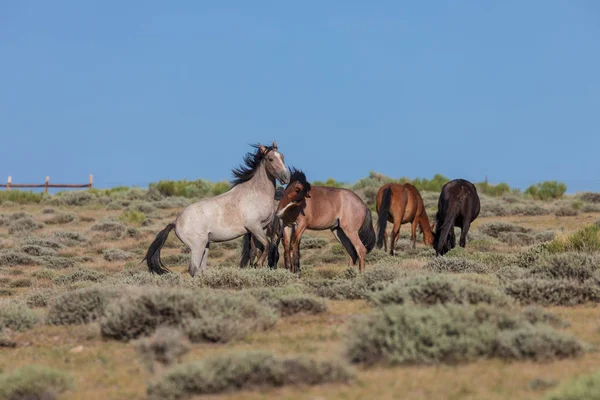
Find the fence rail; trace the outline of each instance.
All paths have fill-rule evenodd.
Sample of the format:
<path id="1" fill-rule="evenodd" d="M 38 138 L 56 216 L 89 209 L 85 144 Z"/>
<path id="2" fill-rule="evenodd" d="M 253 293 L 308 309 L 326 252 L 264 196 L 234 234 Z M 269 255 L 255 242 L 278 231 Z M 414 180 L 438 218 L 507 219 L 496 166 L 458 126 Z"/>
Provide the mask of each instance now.
<path id="1" fill-rule="evenodd" d="M 85 184 L 50 184 L 50 178 L 47 176 L 44 184 L 16 184 L 12 183 L 12 177 L 9 176 L 6 184 L 0 184 L 0 187 L 6 188 L 7 192 L 12 188 L 44 188 L 47 194 L 49 188 L 86 188 L 91 189 L 93 185 L 93 176 L 89 174 L 89 183 Z"/>

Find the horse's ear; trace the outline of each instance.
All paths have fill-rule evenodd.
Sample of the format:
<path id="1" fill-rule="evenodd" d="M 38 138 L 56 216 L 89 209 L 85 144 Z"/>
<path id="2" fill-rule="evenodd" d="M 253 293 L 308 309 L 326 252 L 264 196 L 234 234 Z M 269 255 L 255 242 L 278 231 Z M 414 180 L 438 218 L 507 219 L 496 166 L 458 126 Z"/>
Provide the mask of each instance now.
<path id="1" fill-rule="evenodd" d="M 272 146 L 274 150 L 277 150 L 278 148 L 276 142 L 277 141 L 273 141 Z"/>
<path id="2" fill-rule="evenodd" d="M 267 150 L 266 147 L 260 144 L 258 146 L 261 153 L 264 154 L 268 151 Z"/>

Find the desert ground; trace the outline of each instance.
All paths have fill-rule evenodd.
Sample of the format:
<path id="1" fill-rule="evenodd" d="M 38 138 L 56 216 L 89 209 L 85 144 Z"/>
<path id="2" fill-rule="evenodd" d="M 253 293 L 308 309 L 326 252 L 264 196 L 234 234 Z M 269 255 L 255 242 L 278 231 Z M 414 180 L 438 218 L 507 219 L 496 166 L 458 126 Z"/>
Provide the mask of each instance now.
<path id="1" fill-rule="evenodd" d="M 482 196 L 482 213 L 472 226 L 466 249 L 458 248 L 439 258 L 419 234 L 416 250 L 411 248 L 408 225 L 403 226 L 395 257 L 376 249 L 369 254 L 365 274 L 348 265 L 346 254 L 329 231 L 307 232 L 302 242 L 302 271 L 299 277 L 284 270 L 282 256 L 278 269 L 239 267 L 241 240 L 211 245 L 208 269 L 193 279 L 187 274 L 188 251 L 172 232 L 161 255 L 171 274 L 151 276 L 142 260 L 153 239 L 192 199 L 160 196 L 139 188 L 109 192 L 69 192 L 32 203 L 5 202 L 0 205 L 0 378 L 0 398 L 24 398 L 28 392 L 39 396 L 27 398 L 99 399 L 190 398 L 196 397 L 244 399 L 407 398 L 432 399 L 568 399 L 579 384 L 574 378 L 596 373 L 600 368 L 600 225 L 600 196 L 566 195 L 551 201 L 532 200 L 522 195 Z M 423 192 L 430 219 L 435 216 L 438 192 Z M 48 367 L 40 371 L 30 366 Z"/>

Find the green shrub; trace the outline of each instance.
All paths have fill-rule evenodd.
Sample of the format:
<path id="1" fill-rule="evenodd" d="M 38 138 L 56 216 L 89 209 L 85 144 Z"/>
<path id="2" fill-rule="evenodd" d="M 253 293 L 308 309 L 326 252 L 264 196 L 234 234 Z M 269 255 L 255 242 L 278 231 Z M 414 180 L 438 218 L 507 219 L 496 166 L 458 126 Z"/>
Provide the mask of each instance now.
<path id="1" fill-rule="evenodd" d="M 33 256 L 53 256 L 57 254 L 56 250 L 49 248 L 40 246 L 32 245 L 24 245 L 20 247 L 20 251 L 26 254 Z"/>
<path id="2" fill-rule="evenodd" d="M 565 216 L 575 216 L 579 214 L 578 210 L 572 207 L 567 206 L 563 206 L 555 210 L 555 215 L 560 217 Z"/>
<path id="3" fill-rule="evenodd" d="M 44 193 L 39 193 L 31 191 L 12 190 L 8 191 L 4 190 L 0 192 L 0 204 L 4 204 L 9 202 L 21 204 L 33 204 L 40 203 L 45 197 Z"/>
<path id="4" fill-rule="evenodd" d="M 53 299 L 50 304 L 47 317 L 47 323 L 57 325 L 70 325 L 85 324 L 99 319 L 103 314 L 108 303 L 120 294 L 114 286 L 101 288 L 99 287 L 90 287 L 67 292 Z"/>
<path id="5" fill-rule="evenodd" d="M 531 229 L 525 228 L 518 225 L 509 223 L 501 222 L 489 222 L 491 223 L 486 223 L 479 226 L 478 230 L 491 237 L 499 238 L 501 233 L 511 232 L 522 233 L 527 233 L 531 232 Z"/>
<path id="6" fill-rule="evenodd" d="M 437 257 L 432 259 L 425 265 L 424 269 L 431 271 L 440 273 L 444 272 L 461 273 L 490 273 L 490 267 L 480 263 L 463 258 L 457 257 Z"/>
<path id="7" fill-rule="evenodd" d="M 565 253 L 563 254 L 558 254 L 546 257 L 528 271 L 530 277 L 546 279 L 571 279 L 583 282 L 594 277 L 594 273 L 600 269 L 600 258 L 584 253 Z"/>
<path id="8" fill-rule="evenodd" d="M 40 289 L 31 291 L 26 295 L 25 300 L 26 304 L 30 307 L 46 307 L 54 296 L 56 296 L 56 291 L 53 289 Z"/>
<path id="9" fill-rule="evenodd" d="M 38 321 L 37 315 L 27 306 L 13 301 L 0 300 L 0 333 L 7 329 L 19 331 L 30 329 L 36 325 Z"/>
<path id="10" fill-rule="evenodd" d="M 516 359 L 545 360 L 575 357 L 583 353 L 585 346 L 573 338 L 541 324 L 533 325 L 520 316 L 516 316 L 511 312 L 484 306 L 461 306 L 451 305 L 422 308 L 407 305 L 386 307 L 372 314 L 358 318 L 350 324 L 346 350 L 348 358 L 353 362 L 371 365 L 379 362 L 392 365 L 407 364 L 451 364 L 483 358 L 499 357 L 505 359 Z"/>
<path id="11" fill-rule="evenodd" d="M 348 382 L 353 379 L 353 373 L 344 365 L 336 362 L 312 360 L 304 357 L 278 358 L 270 353 L 255 351 L 249 351 L 211 357 L 201 361 L 174 367 L 158 380 L 149 384 L 147 392 L 149 399 L 171 400 L 200 395 L 268 387 L 278 387 L 286 385 L 315 385 L 328 382 Z"/>
<path id="12" fill-rule="evenodd" d="M 33 278 L 44 279 L 52 279 L 56 276 L 56 272 L 53 270 L 44 268 L 39 270 L 32 273 Z"/>
<path id="13" fill-rule="evenodd" d="M 571 280 L 527 279 L 518 279 L 507 284 L 505 288 L 505 293 L 514 298 L 523 304 L 537 304 L 545 306 L 571 306 L 588 303 L 600 303 L 600 287 L 596 284 L 589 282 L 581 283 Z"/>
<path id="14" fill-rule="evenodd" d="M 478 304 L 482 303 L 500 306 L 508 306 L 512 301 L 504 294 L 493 288 L 448 276 L 440 275 L 425 276 L 421 275 L 405 280 L 396 282 L 387 286 L 381 290 L 370 295 L 369 300 L 376 304 L 382 305 L 389 304 L 411 304 L 427 306 L 432 306 L 438 304 Z"/>
<path id="15" fill-rule="evenodd" d="M 512 190 L 508 184 L 504 183 L 500 183 L 496 185 L 491 185 L 486 181 L 475 184 L 478 192 L 485 195 L 490 196 L 498 197 L 502 196 L 507 193 L 511 192 Z"/>
<path id="16" fill-rule="evenodd" d="M 295 282 L 298 280 L 297 276 L 284 269 L 275 269 L 277 270 L 263 268 L 259 269 L 244 269 L 229 267 L 221 268 L 207 268 L 193 280 L 197 286 L 224 289 L 239 289 L 255 287 L 261 287 L 284 286 Z"/>
<path id="17" fill-rule="evenodd" d="M 154 203 L 154 204 L 157 208 L 162 209 L 184 208 L 188 206 L 190 202 L 188 199 L 180 197 L 170 197 L 168 198 Z"/>
<path id="18" fill-rule="evenodd" d="M 549 254 L 548 245 L 545 243 L 540 245 L 534 246 L 518 254 L 517 259 L 517 265 L 522 268 L 529 268 L 533 266 L 540 259 L 545 256 Z"/>
<path id="19" fill-rule="evenodd" d="M 583 201 L 591 203 L 600 203 L 600 193 L 586 192 L 579 194 L 579 198 Z"/>
<path id="20" fill-rule="evenodd" d="M 300 248 L 303 249 L 317 249 L 322 248 L 328 245 L 329 241 L 326 239 L 321 237 L 309 235 L 303 235 L 301 242 Z"/>
<path id="21" fill-rule="evenodd" d="M 51 269 L 63 269 L 75 267 L 79 261 L 77 259 L 69 257 L 55 256 L 43 256 L 41 257 L 37 257 L 43 267 Z"/>
<path id="22" fill-rule="evenodd" d="M 146 220 L 146 214 L 140 211 L 132 210 L 127 211 L 123 212 L 119 218 L 120 221 L 124 223 L 135 224 L 139 224 Z"/>
<path id="23" fill-rule="evenodd" d="M 88 240 L 85 236 L 80 233 L 76 232 L 62 231 L 58 231 L 53 234 L 55 239 L 61 244 L 68 246 L 78 246 L 82 245 L 87 244 Z"/>
<path id="24" fill-rule="evenodd" d="M 52 205 L 61 206 L 83 206 L 88 205 L 93 203 L 97 200 L 97 196 L 91 191 L 64 191 L 57 193 L 51 197 L 48 203 Z"/>
<path id="25" fill-rule="evenodd" d="M 589 225 L 582 228 L 565 238 L 557 238 L 547 244 L 547 248 L 550 253 L 557 253 L 573 251 L 578 251 L 591 252 L 600 251 L 600 226 L 596 225 Z"/>
<path id="26" fill-rule="evenodd" d="M 21 218 L 16 220 L 11 221 L 8 225 L 8 233 L 12 235 L 23 235 L 28 234 L 43 227 L 43 224 L 36 221 L 30 217 Z"/>
<path id="27" fill-rule="evenodd" d="M 117 233 L 121 233 L 127 228 L 121 222 L 112 220 L 104 220 L 106 221 L 99 222 L 91 226 L 90 230 L 98 232 Z"/>
<path id="28" fill-rule="evenodd" d="M 547 200 L 560 198 L 566 192 L 567 188 L 566 184 L 556 181 L 545 181 L 535 185 L 531 185 L 525 190 L 525 194 L 530 196 L 535 199 L 542 200 Z"/>
<path id="29" fill-rule="evenodd" d="M 73 214 L 54 214 L 49 218 L 44 220 L 43 222 L 48 225 L 61 224 L 65 224 L 70 223 L 76 220 L 77 216 Z"/>
<path id="30" fill-rule="evenodd" d="M 38 263 L 36 258 L 25 253 L 8 250 L 9 251 L 0 251 L 0 266 L 30 265 L 37 265 Z"/>
<path id="31" fill-rule="evenodd" d="M 110 262 L 117 261 L 124 261 L 129 260 L 134 258 L 135 256 L 134 254 L 117 248 L 111 248 L 105 249 L 102 253 L 105 260 Z"/>
<path id="32" fill-rule="evenodd" d="M 18 288 L 29 287 L 33 285 L 33 282 L 28 278 L 19 278 L 21 279 L 17 279 L 10 282 L 9 287 L 14 288 Z"/>
<path id="33" fill-rule="evenodd" d="M 528 322 L 535 324 L 542 323 L 553 327 L 560 328 L 564 328 L 570 326 L 569 322 L 564 321 L 558 317 L 542 308 L 537 306 L 527 306 L 523 311 L 523 315 Z"/>
<path id="34" fill-rule="evenodd" d="M 56 250 L 60 249 L 64 247 L 63 245 L 57 242 L 48 239 L 44 239 L 36 237 L 29 237 L 24 240 L 24 245 L 27 245 L 43 247 L 51 249 Z"/>
<path id="35" fill-rule="evenodd" d="M 327 311 L 327 304 L 321 299 L 312 295 L 304 293 L 295 293 L 291 294 L 285 294 L 281 295 L 275 294 L 272 299 L 269 300 L 269 304 L 278 310 L 282 316 L 288 316 L 302 312 L 312 314 L 319 314 Z"/>
<path id="36" fill-rule="evenodd" d="M 137 352 L 140 356 L 143 362 L 152 373 L 156 362 L 163 365 L 168 366 L 179 361 L 183 355 L 190 351 L 190 344 L 188 339 L 180 330 L 168 327 L 159 327 L 152 336 L 140 339 L 133 343 Z"/>
<path id="37" fill-rule="evenodd" d="M 101 321 L 101 330 L 104 337 L 120 340 L 128 340 L 152 334 L 159 326 L 164 325 L 181 328 L 192 341 L 224 342 L 243 337 L 251 331 L 268 329 L 276 323 L 277 317 L 271 308 L 260 305 L 256 300 L 231 293 L 205 290 L 199 291 L 172 289 L 145 288 L 144 290 L 132 290 L 109 304 L 104 313 L 105 317 Z"/>
<path id="38" fill-rule="evenodd" d="M 189 198 L 201 198 L 213 195 L 213 185 L 211 182 L 200 179 L 193 181 L 182 180 L 176 181 L 169 180 L 161 181 L 154 183 L 150 183 L 149 188 L 157 190 L 162 196 L 169 197 L 173 196 Z M 216 192 L 223 190 L 223 185 L 219 184 Z"/>
<path id="39" fill-rule="evenodd" d="M 99 271 L 85 268 L 80 268 L 64 275 L 59 275 L 53 279 L 53 283 L 60 285 L 65 285 L 72 284 L 78 282 L 100 282 L 106 278 L 105 274 Z"/>
<path id="40" fill-rule="evenodd" d="M 314 288 L 315 292 L 318 296 L 328 298 L 334 300 L 345 300 L 364 299 L 368 292 L 368 288 L 362 279 L 349 280 L 341 279 L 318 279 L 314 280 L 310 280 L 305 283 Z"/>
<path id="41" fill-rule="evenodd" d="M 596 400 L 600 398 L 600 371 L 599 371 L 592 374 L 581 376 L 574 379 L 571 379 L 561 385 L 546 396 L 546 400 Z"/>
<path id="42" fill-rule="evenodd" d="M 0 374 L 0 398 L 10 400 L 41 399 L 55 399 L 57 395 L 67 390 L 72 387 L 72 377 L 64 372 L 43 366 L 35 365 L 27 365 L 10 372 Z"/>
<path id="43" fill-rule="evenodd" d="M 346 185 L 342 182 L 336 181 L 336 180 L 332 178 L 328 178 L 325 182 L 321 181 L 315 181 L 314 180 L 313 185 L 318 186 L 332 187 L 337 188 L 342 188 Z"/>

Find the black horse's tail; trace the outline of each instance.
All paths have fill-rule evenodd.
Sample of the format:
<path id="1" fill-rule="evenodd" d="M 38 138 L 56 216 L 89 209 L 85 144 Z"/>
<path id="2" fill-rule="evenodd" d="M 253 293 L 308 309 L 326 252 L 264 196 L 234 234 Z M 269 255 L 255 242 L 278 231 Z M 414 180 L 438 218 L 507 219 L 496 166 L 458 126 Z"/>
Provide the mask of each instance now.
<path id="1" fill-rule="evenodd" d="M 387 187 L 384 191 L 382 197 L 382 202 L 378 212 L 378 224 L 377 247 L 380 248 L 383 246 L 385 231 L 389 214 L 390 205 L 391 205 L 392 192 L 390 187 Z"/>
<path id="2" fill-rule="evenodd" d="M 368 253 L 374 248 L 376 241 L 376 236 L 375 231 L 373 227 L 372 218 L 371 212 L 369 208 L 366 208 L 366 214 L 362 225 L 359 231 L 359 237 L 361 241 L 366 248 Z"/>
<path id="3" fill-rule="evenodd" d="M 242 247 L 242 253 L 240 263 L 240 268 L 244 268 L 245 267 L 249 264 L 251 256 L 251 246 L 252 234 L 248 232 L 246 235 L 244 235 Z"/>
<path id="4" fill-rule="evenodd" d="M 446 211 L 443 220 L 439 210 L 436 216 L 436 227 L 434 239 L 434 247 L 438 255 L 443 255 L 449 251 L 448 244 L 448 236 L 451 229 L 454 229 L 454 222 L 460 211 L 460 202 L 455 202 Z"/>
<path id="5" fill-rule="evenodd" d="M 148 250 L 144 259 L 147 263 L 150 273 L 163 274 L 171 272 L 170 270 L 165 267 L 162 263 L 160 259 L 160 252 L 171 230 L 175 228 L 176 224 L 172 223 L 166 226 L 162 231 L 158 233 L 155 239 L 150 246 Z"/>

